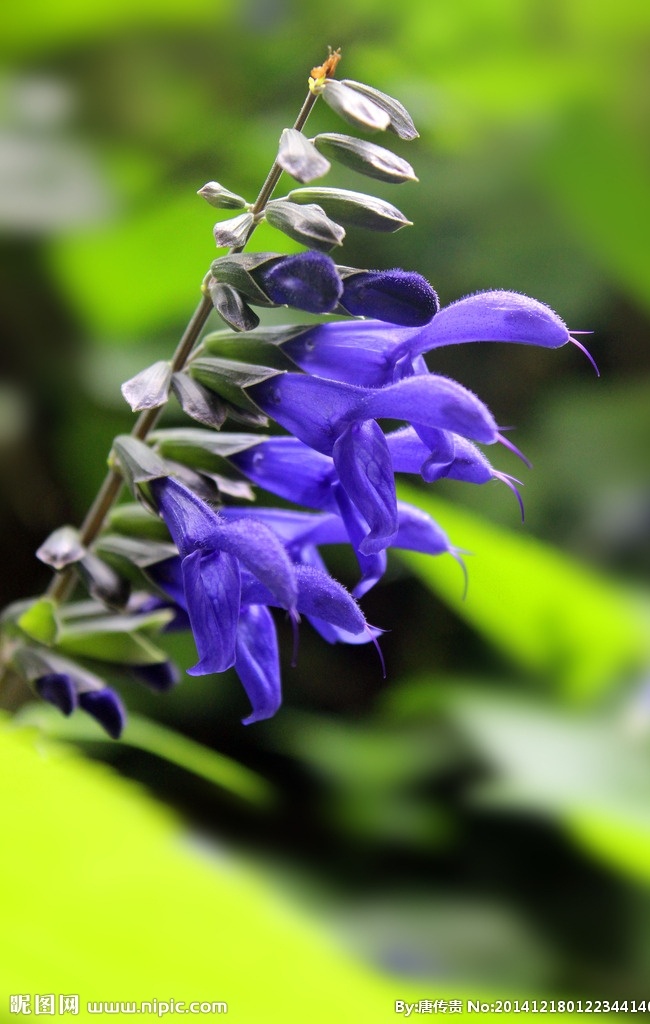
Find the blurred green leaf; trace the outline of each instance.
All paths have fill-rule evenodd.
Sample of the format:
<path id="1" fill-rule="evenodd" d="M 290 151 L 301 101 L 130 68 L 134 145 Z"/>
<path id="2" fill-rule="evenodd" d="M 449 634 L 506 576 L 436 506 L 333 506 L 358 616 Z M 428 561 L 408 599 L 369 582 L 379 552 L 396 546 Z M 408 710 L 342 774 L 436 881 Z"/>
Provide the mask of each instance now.
<path id="1" fill-rule="evenodd" d="M 67 296 L 92 332 L 100 337 L 113 336 L 129 340 L 154 328 L 176 322 L 183 324 L 200 298 L 201 283 L 214 253 L 211 210 L 193 193 L 173 199 L 167 196 L 164 202 L 152 204 L 141 213 L 132 212 L 128 219 L 120 220 L 90 234 L 71 235 L 51 242 L 50 261 L 53 274 L 63 292 Z"/>
<path id="2" fill-rule="evenodd" d="M 54 643 L 58 635 L 59 625 L 56 615 L 56 603 L 52 600 L 44 597 L 34 602 L 17 620 L 17 624 L 26 635 L 40 643 L 49 645 Z"/>
<path id="3" fill-rule="evenodd" d="M 255 804 L 266 807 L 274 801 L 275 795 L 271 785 L 261 776 L 230 758 L 154 721 L 130 712 L 126 729 L 120 743 L 149 753 L 178 766 L 213 784 Z M 34 726 L 50 739 L 72 742 L 111 743 L 103 728 L 87 716 L 62 717 L 59 712 L 44 704 L 30 704 L 20 713 L 19 722 L 21 726 Z"/>
<path id="4" fill-rule="evenodd" d="M 286 1024 L 303 1020 L 306 1003 L 313 1024 L 354 1019 L 392 1020 L 395 988 L 335 949 L 260 878 L 205 842 L 184 835 L 172 815 L 134 786 L 101 767 L 36 738 L 32 730 L 4 728 L 0 745 L 0 776 L 15 780 L 1 792 L 2 818 L 12 825 L 12 842 L 3 845 L 2 884 L 3 927 L 0 936 L 0 955 L 3 966 L 3 1001 L 13 992 L 79 993 L 79 1020 L 87 1019 L 86 1000 L 222 1000 L 243 1024 Z"/>
<path id="5" fill-rule="evenodd" d="M 51 51 L 59 46 L 69 48 L 72 42 L 90 44 L 93 39 L 105 37 L 107 33 L 140 26 L 151 26 L 152 22 L 173 26 L 196 24 L 197 20 L 206 18 L 221 21 L 230 8 L 228 0 L 215 4 L 209 0 L 192 0 L 179 6 L 174 0 L 99 0 L 91 5 L 81 4 L 76 0 L 59 0 L 55 6 L 43 0 L 31 0 L 29 6 L 11 5 L 3 15 L 2 49 L 5 53 L 38 54 L 45 49 Z"/>
<path id="6" fill-rule="evenodd" d="M 650 309 L 650 284 L 647 271 L 647 226 L 650 222 L 650 170 L 644 146 L 612 120 L 603 123 L 602 111 L 578 111 L 566 120 L 563 131 L 545 148 L 537 163 L 538 174 L 561 209 L 563 216 L 621 288 L 637 301 Z"/>
<path id="7" fill-rule="evenodd" d="M 495 773 L 496 779 L 479 785 L 473 790 L 482 803 L 506 809 L 547 813 L 558 819 L 574 840 L 598 858 L 646 884 L 650 882 L 650 751 L 647 732 L 635 732 L 631 718 L 608 708 L 589 714 L 564 711 L 495 690 L 458 685 L 457 680 L 441 690 L 431 679 L 418 685 L 437 690 L 436 705 L 445 709 Z"/>
<path id="8" fill-rule="evenodd" d="M 446 530 L 452 542 L 473 555 L 468 561 L 469 586 L 465 600 L 456 565 L 449 559 L 402 552 L 398 555 L 426 585 L 491 642 L 510 656 L 516 664 L 547 678 L 569 699 L 584 701 L 638 670 L 648 659 L 648 614 L 625 591 L 555 549 L 523 533 L 517 534 L 487 523 L 466 510 L 412 487 L 400 486 L 400 497 L 425 510 Z"/>
<path id="9" fill-rule="evenodd" d="M 123 665 L 139 665 L 156 664 L 167 660 L 165 653 L 155 646 L 147 634 L 159 632 L 173 617 L 173 612 L 164 609 L 145 615 L 132 615 L 108 616 L 103 619 L 93 617 L 75 622 L 69 619 L 58 635 L 56 647 L 68 654 Z"/>

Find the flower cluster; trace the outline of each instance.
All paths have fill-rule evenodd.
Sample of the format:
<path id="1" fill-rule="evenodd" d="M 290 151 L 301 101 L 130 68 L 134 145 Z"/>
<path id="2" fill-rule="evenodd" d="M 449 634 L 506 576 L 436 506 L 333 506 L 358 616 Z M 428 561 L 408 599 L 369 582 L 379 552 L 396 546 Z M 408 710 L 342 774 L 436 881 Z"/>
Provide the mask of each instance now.
<path id="1" fill-rule="evenodd" d="M 558 348 L 569 342 L 582 347 L 556 313 L 543 303 L 513 292 L 496 290 L 471 295 L 442 308 L 430 283 L 414 270 L 362 270 L 337 264 L 328 253 L 342 242 L 349 227 L 392 233 L 411 223 L 395 205 L 365 193 L 326 187 L 296 188 L 280 199 L 271 197 L 281 169 L 303 185 L 329 172 L 331 159 L 363 175 L 396 185 L 417 180 L 410 164 L 390 150 L 350 135 L 326 132 L 308 140 L 301 132 L 309 109 L 319 96 L 346 121 L 362 131 L 386 131 L 408 141 L 418 134 L 403 104 L 368 85 L 333 78 L 341 54 L 337 50 L 311 72 L 309 97 L 294 128 L 283 130 L 274 166 L 255 203 L 212 181 L 198 192 L 213 207 L 241 212 L 214 225 L 215 243 L 231 250 L 213 261 L 203 284 L 203 300 L 171 360 L 159 360 L 122 385 L 124 397 L 142 416 L 129 436 L 114 440 L 111 475 L 97 499 L 105 517 L 123 479 L 141 504 L 117 506 L 100 533 L 101 516 L 94 507 L 81 530 L 61 527 L 39 548 L 38 557 L 62 574 L 42 599 L 10 609 L 5 618 L 12 668 L 66 715 L 79 708 L 97 720 L 111 737 L 119 737 L 126 719 L 119 696 L 95 671 L 132 676 L 161 693 L 177 683 L 178 674 L 155 638 L 172 627 L 191 629 L 199 658 L 189 674 L 202 676 L 235 669 L 252 706 L 245 724 L 271 717 L 281 704 L 280 657 L 272 609 L 280 609 L 296 627 L 304 617 L 328 643 L 377 644 L 381 629 L 368 624 L 358 602 L 383 576 L 390 547 L 454 557 L 464 569 L 459 550 L 428 514 L 397 499 L 396 473 L 419 474 L 427 484 L 445 478 L 477 484 L 498 480 L 512 489 L 521 505 L 516 479 L 493 467 L 481 447 L 501 444 L 514 450 L 485 404 L 464 386 L 430 370 L 424 355 L 449 344 L 490 341 Z M 346 318 L 307 325 L 264 329 L 251 306 L 285 307 Z M 297 254 L 241 252 L 261 221 L 308 248 Z M 359 567 L 350 592 L 329 575 L 322 548 L 348 543 Z M 157 413 L 173 392 L 185 413 L 202 427 L 151 431 Z M 271 421 L 285 430 L 285 435 L 219 433 L 227 419 L 259 428 Z M 91 600 L 66 604 L 72 572 L 83 582 Z M 231 329 L 199 338 L 212 307 Z M 272 496 L 265 507 L 250 505 L 256 487 Z M 383 421 L 402 424 L 385 432 Z M 291 506 L 274 508 L 274 497 Z"/>
<path id="2" fill-rule="evenodd" d="M 378 631 L 368 626 L 355 602 L 382 577 L 389 547 L 460 556 L 441 528 L 424 512 L 396 499 L 395 473 L 419 473 L 427 483 L 446 477 L 478 484 L 500 479 L 517 491 L 513 478 L 493 468 L 478 444 L 507 443 L 485 403 L 460 384 L 429 371 L 422 354 L 447 344 L 491 340 L 556 348 L 573 340 L 562 320 L 546 305 L 514 292 L 492 291 L 470 296 L 436 312 L 423 328 L 398 326 L 379 320 L 332 322 L 292 331 L 276 345 L 295 366 L 294 371 L 275 373 L 245 389 L 256 405 L 288 432 L 285 436 L 247 440 L 228 455 L 229 462 L 258 487 L 297 506 L 296 510 L 230 505 L 216 512 L 172 478 L 152 483 L 155 499 L 181 556 L 157 578 L 170 596 L 187 610 L 201 660 L 192 673 L 215 672 L 234 665 L 253 705 L 248 723 L 271 715 L 281 703 L 277 643 L 268 606 L 283 607 L 295 620 L 300 613 L 330 642 L 362 643 L 374 639 Z M 353 546 L 360 575 L 351 596 L 328 576 L 319 547 L 344 541 Z M 300 287 L 302 303 L 323 292 L 316 269 L 330 270 L 319 254 L 308 253 L 285 260 Z M 385 434 L 378 422 L 384 419 L 403 421 L 404 426 Z M 378 312 L 386 311 L 382 275 L 378 274 Z M 392 287 L 394 271 L 385 274 Z M 422 289 L 413 290 L 418 303 Z"/>

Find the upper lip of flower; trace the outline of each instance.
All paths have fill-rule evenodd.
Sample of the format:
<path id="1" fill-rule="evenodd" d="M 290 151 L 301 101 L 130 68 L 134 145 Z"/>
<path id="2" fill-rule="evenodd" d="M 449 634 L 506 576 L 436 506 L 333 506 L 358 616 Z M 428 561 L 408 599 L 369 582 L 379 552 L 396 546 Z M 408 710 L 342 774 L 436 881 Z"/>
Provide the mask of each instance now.
<path id="1" fill-rule="evenodd" d="M 598 371 L 587 350 L 571 334 L 562 320 L 550 307 L 526 296 L 511 291 L 495 290 L 466 296 L 440 309 L 425 326 L 402 327 L 376 320 L 328 323 L 311 328 L 283 344 L 284 351 L 305 371 L 331 379 L 377 387 L 391 383 L 403 376 L 428 372 L 421 354 L 446 345 L 489 341 L 533 345 L 554 349 L 570 342 L 583 351 Z"/>
<path id="2" fill-rule="evenodd" d="M 247 389 L 252 398 L 279 423 L 311 447 L 327 455 L 332 454 L 336 441 L 348 424 L 382 418 L 397 419 L 450 431 L 484 443 L 494 443 L 498 438 L 498 428 L 489 410 L 472 392 L 450 379 L 432 374 L 411 376 L 380 388 L 369 388 L 296 373 L 284 373 Z"/>

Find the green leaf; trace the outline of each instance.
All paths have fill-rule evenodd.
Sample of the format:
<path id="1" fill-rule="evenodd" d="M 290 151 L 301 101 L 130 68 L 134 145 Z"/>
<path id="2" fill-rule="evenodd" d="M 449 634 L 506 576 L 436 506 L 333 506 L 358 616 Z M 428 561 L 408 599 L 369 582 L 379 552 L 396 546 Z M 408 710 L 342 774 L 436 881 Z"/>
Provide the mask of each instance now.
<path id="1" fill-rule="evenodd" d="M 43 597 L 36 601 L 25 611 L 21 614 L 17 621 L 18 626 L 26 635 L 40 643 L 50 645 L 56 642 L 59 630 L 59 624 L 57 620 L 57 607 L 55 602 L 47 597 Z"/>
<path id="2" fill-rule="evenodd" d="M 492 768 L 494 778 L 473 788 L 479 802 L 492 807 L 541 813 L 559 820 L 574 840 L 599 859 L 648 884 L 650 880 L 650 756 L 645 735 L 632 732 L 623 717 L 609 708 L 588 714 L 551 709 L 538 702 L 479 687 L 459 686 L 457 681 L 441 689 L 434 681 L 422 681 L 419 685 L 437 689 L 436 706 L 447 709 L 459 729 Z"/>
<path id="3" fill-rule="evenodd" d="M 113 449 L 127 478 L 132 486 L 170 475 L 169 471 L 163 460 L 145 443 L 130 435 L 118 435 L 113 442 Z"/>
<path id="4" fill-rule="evenodd" d="M 166 660 L 166 654 L 140 633 L 129 633 L 121 631 L 94 631 L 89 629 L 84 631 L 69 630 L 62 632 L 58 640 L 58 648 L 67 654 L 115 664 L 136 665 L 158 664 Z"/>
<path id="5" fill-rule="evenodd" d="M 380 232 L 394 232 L 412 223 L 394 206 L 380 199 L 362 193 L 341 189 L 321 187 L 317 188 L 297 189 L 290 192 L 287 198 L 294 204 L 316 204 L 337 222 L 349 226 L 356 226 Z"/>
<path id="6" fill-rule="evenodd" d="M 269 806 L 274 800 L 275 795 L 271 786 L 262 776 L 234 760 L 152 720 L 129 712 L 128 728 L 120 743 L 150 753 L 179 767 L 243 799 L 260 806 Z M 49 738 L 74 742 L 111 742 L 106 733 L 89 718 L 78 715 L 66 719 L 47 705 L 40 703 L 29 705 L 19 713 L 19 725 L 34 726 Z"/>
<path id="7" fill-rule="evenodd" d="M 202 349 L 211 354 L 229 360 L 261 365 L 280 370 L 296 370 L 296 364 L 284 352 L 280 346 L 286 341 L 299 335 L 305 328 L 289 330 L 282 328 L 277 333 L 277 341 L 265 341 L 264 333 L 270 335 L 271 331 L 263 332 L 254 331 L 243 340 L 240 336 L 225 332 L 221 335 L 211 335 L 203 340 Z"/>
<path id="8" fill-rule="evenodd" d="M 218 434 L 212 431 L 199 428 L 186 427 L 182 428 L 169 428 L 153 431 L 150 437 L 162 452 L 166 452 L 169 445 L 175 449 L 182 447 L 194 448 L 212 453 L 221 458 L 226 458 L 259 443 L 265 439 L 265 435 L 233 432 Z"/>
<path id="9" fill-rule="evenodd" d="M 454 544 L 473 553 L 468 563 L 469 585 L 465 600 L 457 566 L 450 559 L 403 552 L 398 555 L 425 584 L 490 641 L 521 667 L 544 676 L 571 699 L 587 700 L 646 663 L 648 656 L 648 615 L 624 591 L 556 550 L 524 533 L 514 533 L 487 523 L 465 510 L 412 487 L 400 486 L 399 496 L 426 511 L 445 529 Z"/>
<path id="10" fill-rule="evenodd" d="M 190 418 L 214 429 L 220 429 L 227 417 L 227 410 L 224 404 L 215 393 L 204 387 L 185 373 L 179 372 L 172 376 L 172 389 L 182 409 Z"/>
<path id="11" fill-rule="evenodd" d="M 126 536 L 118 534 L 103 534 L 95 545 L 95 549 L 102 555 L 112 555 L 125 559 L 141 569 L 174 556 L 178 553 L 174 543 Z"/>
<path id="12" fill-rule="evenodd" d="M 67 654 L 119 664 L 156 664 L 167 660 L 167 655 L 150 640 L 149 634 L 158 632 L 171 621 L 174 612 L 163 609 L 143 615 L 130 615 L 108 616 L 103 619 L 91 618 L 75 622 L 68 619 L 61 629 L 57 641 L 57 648 Z"/>
<path id="13" fill-rule="evenodd" d="M 35 735 L 33 729 L 5 727 L 0 745 L 0 776 L 20 783 L 4 786 L 0 795 L 0 815 L 11 824 L 11 841 L 2 845 L 2 928 L 0 932 L 0 960 L 7 993 L 76 993 L 79 997 L 79 1020 L 89 1019 L 87 1001 L 105 999 L 222 1001 L 241 1024 L 299 1024 L 309 1006 L 309 1024 L 328 1024 L 341 1020 L 388 1020 L 394 1017 L 395 982 L 384 980 L 320 932 L 320 928 L 279 896 L 277 886 L 233 857 L 223 846 L 190 837 L 170 811 L 115 773 Z"/>
<path id="14" fill-rule="evenodd" d="M 161 541 L 166 541 L 170 538 L 166 525 L 158 516 L 153 514 L 139 503 L 129 502 L 117 506 L 111 510 L 108 519 L 108 526 L 114 531 L 135 537 Z"/>
<path id="15" fill-rule="evenodd" d="M 279 259 L 283 258 L 282 254 L 274 252 L 257 252 L 255 253 L 233 253 L 217 258 L 211 263 L 211 272 L 215 280 L 221 283 L 230 285 L 256 305 L 271 307 L 274 305 L 257 283 L 253 273 L 260 268 Z"/>

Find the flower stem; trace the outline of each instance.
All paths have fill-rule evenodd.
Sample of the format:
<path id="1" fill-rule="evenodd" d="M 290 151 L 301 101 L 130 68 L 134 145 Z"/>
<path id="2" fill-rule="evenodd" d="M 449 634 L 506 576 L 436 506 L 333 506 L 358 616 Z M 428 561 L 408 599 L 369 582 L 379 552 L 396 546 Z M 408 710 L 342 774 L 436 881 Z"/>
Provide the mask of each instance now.
<path id="1" fill-rule="evenodd" d="M 79 533 L 82 545 L 89 546 L 95 540 L 102 528 L 108 514 L 119 496 L 123 482 L 122 476 L 117 468 L 111 468 L 105 478 L 81 525 Z M 178 372 L 184 368 L 196 344 L 212 310 L 211 299 L 204 294 L 186 327 L 171 361 L 172 372 Z M 49 597 L 58 602 L 63 602 L 70 597 L 76 583 L 76 572 L 72 564 L 59 572 L 52 580 L 45 593 Z M 283 171 L 276 159 L 272 166 L 251 211 L 255 215 L 261 214 L 273 193 Z M 144 442 L 158 420 L 164 406 L 143 411 L 134 424 L 131 435 Z M 302 130 L 317 99 L 317 94 L 309 91 L 293 126 L 298 131 Z M 243 245 L 229 250 L 229 254 L 242 251 Z"/>

